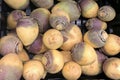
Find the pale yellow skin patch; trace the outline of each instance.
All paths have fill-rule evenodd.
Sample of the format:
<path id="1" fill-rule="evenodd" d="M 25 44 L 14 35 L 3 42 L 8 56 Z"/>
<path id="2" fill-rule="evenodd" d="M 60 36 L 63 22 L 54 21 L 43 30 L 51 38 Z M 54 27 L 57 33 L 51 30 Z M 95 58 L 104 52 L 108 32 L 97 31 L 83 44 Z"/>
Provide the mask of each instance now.
<path id="1" fill-rule="evenodd" d="M 44 67 L 42 63 L 40 61 L 36 60 L 31 60 L 29 61 L 24 64 L 23 73 L 23 77 L 27 80 L 40 80 L 44 74 Z"/>
<path id="2" fill-rule="evenodd" d="M 16 28 L 16 31 L 18 36 L 25 46 L 32 44 L 37 37 L 39 32 L 39 28 L 37 24 L 37 22 L 35 25 L 31 27 L 31 26 L 24 27 L 20 26 Z"/>
<path id="3" fill-rule="evenodd" d="M 70 55 L 72 55 L 70 51 L 61 51 L 61 55 L 62 54 L 64 59 L 64 63 L 71 61 L 72 61 L 72 56 Z"/>
<path id="4" fill-rule="evenodd" d="M 42 61 L 43 54 L 38 54 L 34 56 L 33 59 L 37 60 Z"/>
<path id="5" fill-rule="evenodd" d="M 16 25 L 17 23 L 13 18 L 11 14 L 9 15 L 8 16 L 7 21 L 8 27 L 6 28 L 11 29 L 16 28 Z"/>
<path id="6" fill-rule="evenodd" d="M 102 27 L 103 30 L 106 30 L 107 28 L 107 23 L 105 22 L 103 22 Z"/>
<path id="7" fill-rule="evenodd" d="M 30 59 L 27 52 L 23 49 L 23 50 L 17 53 L 18 57 L 24 62 L 29 60 Z"/>
<path id="8" fill-rule="evenodd" d="M 3 73 L 3 76 L 1 74 L 0 76 L 4 78 L 2 79 L 7 80 L 17 80 L 21 77 L 19 76 L 22 76 L 23 64 L 21 60 L 19 58 L 16 53 L 10 53 L 1 58 L 0 63 L 0 73 Z M 15 73 L 16 73 L 16 74 L 15 75 Z M 18 77 L 19 77 L 19 78 L 18 79 Z"/>
<path id="9" fill-rule="evenodd" d="M 79 63 L 81 65 L 85 65 L 93 63 L 96 59 L 97 57 L 97 55 L 93 47 L 86 43 L 85 42 L 84 48 L 84 52 L 81 54 L 83 54 L 81 59 L 78 61 L 76 62 Z"/>
<path id="10" fill-rule="evenodd" d="M 120 37 L 114 34 L 110 34 L 109 33 L 108 38 L 103 48 L 105 51 L 107 55 L 111 55 L 111 56 L 119 54 L 120 50 Z"/>
<path id="11" fill-rule="evenodd" d="M 21 1 L 17 0 L 4 0 L 9 6 L 15 9 L 21 9 L 21 7 L 23 7 L 29 3 L 29 0 L 19 0 Z"/>
<path id="12" fill-rule="evenodd" d="M 19 58 L 16 53 L 9 53 L 9 54 L 4 56 L 4 57 L 1 58 L 0 63 L 1 64 L 8 66 L 7 65 L 14 67 L 18 67 L 21 71 L 23 69 L 23 65 L 21 60 Z M 14 63 L 14 64 L 13 65 L 13 63 Z"/>
<path id="13" fill-rule="evenodd" d="M 104 62 L 103 66 L 103 70 L 106 76 L 112 79 L 119 80 L 120 78 L 120 58 L 118 58 L 112 57 L 114 58 L 110 58 Z"/>
<path id="14" fill-rule="evenodd" d="M 61 32 L 55 29 L 50 29 L 44 33 L 43 38 L 43 42 L 48 49 L 58 49 L 61 45 L 62 47 L 63 41 L 63 37 L 61 33 L 59 33 Z"/>
<path id="15" fill-rule="evenodd" d="M 65 63 L 65 64 L 62 70 L 63 77 L 64 76 L 67 80 L 77 80 L 81 75 L 82 71 L 81 70 L 81 66 L 75 62 L 73 61 L 72 61 Z"/>
<path id="16" fill-rule="evenodd" d="M 82 72 L 82 73 L 86 75 L 92 76 L 99 75 L 97 74 L 101 73 L 102 69 L 102 64 L 99 63 L 97 58 L 93 63 L 83 66 L 81 66 Z"/>

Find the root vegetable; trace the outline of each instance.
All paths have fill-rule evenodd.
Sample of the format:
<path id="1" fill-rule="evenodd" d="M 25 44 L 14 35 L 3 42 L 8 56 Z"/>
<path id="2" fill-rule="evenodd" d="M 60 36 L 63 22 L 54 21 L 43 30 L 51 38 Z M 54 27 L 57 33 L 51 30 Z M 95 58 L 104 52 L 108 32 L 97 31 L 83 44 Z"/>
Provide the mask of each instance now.
<path id="1" fill-rule="evenodd" d="M 103 62 L 107 59 L 107 55 L 106 57 L 102 52 L 101 54 L 98 50 L 97 52 L 96 50 L 97 56 L 96 60 L 92 63 L 87 65 L 81 66 L 82 72 L 84 74 L 90 76 L 95 76 L 101 73 L 102 71 L 102 66 Z"/>
<path id="2" fill-rule="evenodd" d="M 60 48 L 63 50 L 71 50 L 74 45 L 78 43 L 82 42 L 82 34 L 81 30 L 77 25 L 73 24 L 69 24 L 66 28 L 66 29 L 61 31 L 62 34 L 64 38 L 64 40 L 63 44 Z"/>
<path id="3" fill-rule="evenodd" d="M 72 59 L 76 62 L 81 65 L 81 66 L 86 65 L 93 63 L 96 59 L 97 55 L 93 47 L 88 44 L 89 43 L 82 42 L 77 44 L 72 48 L 72 53 L 71 51 L 72 55 Z"/>
<path id="4" fill-rule="evenodd" d="M 56 0 L 59 1 L 75 1 L 73 0 Z"/>
<path id="5" fill-rule="evenodd" d="M 82 0 L 78 3 L 81 8 L 81 12 L 82 14 L 81 15 L 86 18 L 93 18 L 97 16 L 97 14 L 99 7 L 97 3 L 98 2 L 96 2 L 93 0 Z"/>
<path id="6" fill-rule="evenodd" d="M 20 10 L 14 10 L 8 15 L 7 19 L 7 23 L 8 27 L 6 28 L 11 29 L 15 29 L 17 24 L 17 21 L 21 18 L 27 15 L 26 14 L 24 11 Z"/>
<path id="7" fill-rule="evenodd" d="M 26 47 L 29 53 L 30 52 L 34 54 L 37 54 L 44 53 L 47 49 L 45 45 L 43 43 L 43 38 L 42 34 L 39 34 L 32 44 Z"/>
<path id="8" fill-rule="evenodd" d="M 47 75 L 47 71 L 45 70 L 43 75 L 42 78 L 42 79 L 46 79 L 45 78 Z"/>
<path id="9" fill-rule="evenodd" d="M 24 62 L 28 61 L 29 60 L 30 60 L 28 53 L 23 49 L 21 52 L 17 53 L 17 54 L 21 61 L 22 60 Z"/>
<path id="10" fill-rule="evenodd" d="M 72 61 L 72 59 L 71 52 L 69 51 L 61 51 L 61 55 L 62 54 L 64 59 L 64 63 L 71 61 Z"/>
<path id="11" fill-rule="evenodd" d="M 32 3 L 37 7 L 49 9 L 54 5 L 54 0 L 31 0 Z"/>
<path id="12" fill-rule="evenodd" d="M 44 64 L 45 68 L 46 69 L 48 73 L 54 74 L 60 72 L 62 69 L 64 64 L 64 60 L 62 54 L 57 50 L 47 50 L 49 51 L 45 52 L 42 58 L 42 63 Z"/>
<path id="13" fill-rule="evenodd" d="M 23 72 L 23 76 L 25 80 L 40 80 L 42 77 L 44 73 L 44 69 L 43 65 L 40 61 L 36 60 L 29 60 L 31 61 L 27 61 L 24 65 Z"/>
<path id="14" fill-rule="evenodd" d="M 92 18 L 88 19 L 85 25 L 87 26 L 85 27 L 89 30 L 92 29 L 96 29 L 101 30 L 99 29 L 106 30 L 107 26 L 107 23 L 103 21 L 99 20 L 101 19 L 95 18 Z"/>
<path id="15" fill-rule="evenodd" d="M 17 27 L 16 28 L 16 32 L 18 36 L 24 45 L 27 46 L 33 43 L 34 41 L 37 37 L 39 32 L 39 28 L 37 23 L 34 19 L 27 16 L 27 17 L 22 18 L 18 20 Z"/>
<path id="16" fill-rule="evenodd" d="M 120 50 L 120 37 L 114 34 L 109 34 L 105 44 L 102 49 L 103 49 L 103 51 L 106 55 L 113 56 L 119 54 Z"/>
<path id="17" fill-rule="evenodd" d="M 21 0 L 20 2 L 17 0 L 4 0 L 5 3 L 10 7 L 14 9 L 23 9 L 27 8 L 27 7 L 29 4 L 29 0 Z"/>
<path id="18" fill-rule="evenodd" d="M 21 76 L 22 76 L 23 66 L 22 62 L 17 55 L 18 54 L 12 53 L 10 53 L 1 58 L 0 63 L 0 80 L 20 80 Z"/>
<path id="19" fill-rule="evenodd" d="M 103 66 L 103 70 L 106 76 L 110 78 L 110 79 L 119 80 L 120 78 L 120 58 L 112 57 L 110 58 L 109 58 L 104 62 Z"/>
<path id="20" fill-rule="evenodd" d="M 58 10 L 62 10 L 66 12 L 66 14 L 67 12 L 70 18 L 70 21 L 74 21 L 78 19 L 80 17 L 81 13 L 78 7 L 77 8 L 77 3 L 74 1 L 62 1 L 58 3 L 52 8 L 52 11 L 51 9 L 52 13 L 57 11 Z"/>
<path id="21" fill-rule="evenodd" d="M 55 29 L 50 29 L 44 33 L 43 36 L 43 42 L 48 49 L 57 49 L 62 46 L 63 42 L 63 37 L 61 33 L 59 33 L 61 32 Z"/>
<path id="22" fill-rule="evenodd" d="M 42 62 L 42 60 L 43 54 L 39 54 L 35 55 L 32 59 L 34 60 L 38 60 Z M 42 78 L 43 80 L 47 75 L 47 71 L 45 70 L 43 75 Z"/>
<path id="23" fill-rule="evenodd" d="M 42 33 L 46 32 L 49 28 L 49 21 L 50 11 L 48 9 L 42 8 L 38 8 L 36 9 L 35 9 L 31 12 L 30 17 L 34 18 L 37 22 L 39 27 L 39 32 Z"/>
<path id="24" fill-rule="evenodd" d="M 43 54 L 38 54 L 34 56 L 33 59 L 37 60 L 42 61 Z"/>
<path id="25" fill-rule="evenodd" d="M 106 31 L 102 30 L 98 30 L 92 29 L 94 30 L 90 30 L 85 33 L 84 37 L 84 41 L 91 45 L 93 48 L 99 48 L 104 46 L 106 41 L 108 37 L 108 35 Z"/>
<path id="26" fill-rule="evenodd" d="M 58 30 L 62 30 L 65 29 L 66 26 L 70 23 L 70 19 L 69 15 L 65 12 L 61 10 L 57 10 L 59 11 L 54 12 L 50 15 L 49 22 L 50 20 L 50 25 L 54 28 Z"/>
<path id="27" fill-rule="evenodd" d="M 82 71 L 81 70 L 81 66 L 73 61 L 72 61 L 65 63 L 65 64 L 62 70 L 62 75 L 68 80 L 76 80 L 80 78 Z"/>
<path id="28" fill-rule="evenodd" d="M 100 7 L 100 9 L 98 11 L 98 18 L 104 21 L 111 21 L 115 18 L 116 14 L 115 10 L 113 10 L 115 9 L 110 6 L 106 6 L 108 5 Z"/>
<path id="29" fill-rule="evenodd" d="M 22 51 L 23 47 L 23 45 L 19 38 L 14 35 L 6 35 L 8 36 L 3 36 L 0 40 L 0 54 L 4 56 L 5 55 L 11 53 L 17 53 L 21 51 Z"/>

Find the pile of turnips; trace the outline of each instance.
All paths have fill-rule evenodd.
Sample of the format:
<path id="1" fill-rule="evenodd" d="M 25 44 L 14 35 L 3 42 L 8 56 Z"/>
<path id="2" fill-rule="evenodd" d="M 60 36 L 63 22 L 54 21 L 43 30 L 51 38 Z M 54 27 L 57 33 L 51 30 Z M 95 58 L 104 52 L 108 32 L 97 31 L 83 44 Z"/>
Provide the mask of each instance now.
<path id="1" fill-rule="evenodd" d="M 7 22 L 7 26 L 6 26 L 8 31 L 7 35 L 0 37 L 0 55 L 2 55 L 0 62 L 0 80 L 20 80 L 22 76 L 26 80 L 38 80 L 46 78 L 47 73 L 56 75 L 54 74 L 61 72 L 64 78 L 68 80 L 76 80 L 80 78 L 83 74 L 89 76 L 94 76 L 98 75 L 103 72 L 108 78 L 113 79 L 120 79 L 120 56 L 114 57 L 120 53 L 120 38 L 118 35 L 109 33 L 106 31 L 108 26 L 107 27 L 107 22 L 114 20 L 116 16 L 116 12 L 112 6 L 108 5 L 99 6 L 95 0 L 81 0 L 77 1 L 73 0 L 60 0 L 56 1 L 52 0 L 30 0 L 16 0 L 3 0 L 7 5 L 12 8 L 12 11 L 8 14 L 6 22 Z M 72 23 L 82 17 L 86 19 L 85 25 L 84 27 L 88 30 L 83 35 L 82 30 L 79 25 Z M 31 5 L 34 5 L 34 9 L 31 12 L 28 16 L 25 11 L 27 7 Z M 32 57 L 28 56 L 32 54 L 34 55 Z"/>

